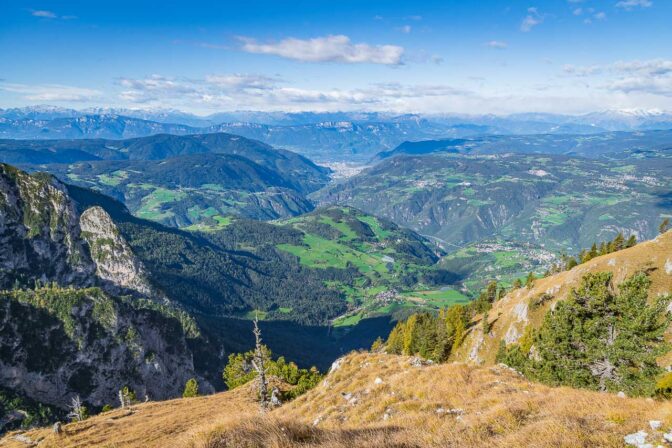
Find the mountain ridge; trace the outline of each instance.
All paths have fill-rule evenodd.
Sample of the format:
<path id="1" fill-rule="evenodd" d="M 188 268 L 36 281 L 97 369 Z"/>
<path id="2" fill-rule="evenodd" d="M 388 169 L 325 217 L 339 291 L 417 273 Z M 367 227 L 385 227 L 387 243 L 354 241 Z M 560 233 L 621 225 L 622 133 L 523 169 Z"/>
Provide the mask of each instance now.
<path id="1" fill-rule="evenodd" d="M 628 277 L 638 272 L 647 272 L 652 283 L 649 292 L 650 299 L 672 291 L 672 232 L 667 232 L 651 240 L 642 242 L 633 247 L 609 254 L 600 256 L 566 271 L 536 280 L 532 286 L 514 290 L 495 303 L 491 311 L 492 329 L 488 336 L 484 337 L 479 325 L 474 326 L 454 359 L 468 362 L 494 364 L 501 340 L 508 345 L 518 342 L 528 328 L 535 328 L 540 325 L 544 315 L 553 309 L 556 302 L 566 299 L 572 289 L 578 286 L 582 277 L 588 273 L 607 272 L 612 273 L 616 287 Z M 668 353 L 659 360 L 664 363 L 672 363 L 672 353 Z M 531 305 L 538 302 L 543 297 L 539 305 Z"/>

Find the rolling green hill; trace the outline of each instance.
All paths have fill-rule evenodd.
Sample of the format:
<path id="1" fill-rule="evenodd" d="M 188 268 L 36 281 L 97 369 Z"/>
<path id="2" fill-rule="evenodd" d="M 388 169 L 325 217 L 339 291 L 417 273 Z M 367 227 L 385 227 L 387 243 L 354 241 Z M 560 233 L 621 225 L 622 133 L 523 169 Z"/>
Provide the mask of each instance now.
<path id="1" fill-rule="evenodd" d="M 46 171 L 56 175 L 65 182 L 98 190 L 123 202 L 138 216 L 172 226 L 211 230 L 226 226 L 229 214 L 264 220 L 293 216 L 310 211 L 314 207 L 304 196 L 325 185 L 329 179 L 329 169 L 318 166 L 300 155 L 238 136 L 221 133 L 185 136 L 162 135 L 124 140 L 0 140 L 0 161 L 18 164 L 29 171 Z"/>
<path id="2" fill-rule="evenodd" d="M 350 276 L 328 281 L 329 286 L 341 291 L 345 296 L 349 306 L 346 314 L 336 319 L 335 325 L 351 325 L 366 317 L 406 312 L 414 308 L 438 309 L 460 301 L 466 301 L 467 297 L 447 286 L 455 280 L 453 273 L 435 268 L 435 264 L 443 252 L 428 240 L 406 229 L 401 228 L 388 221 L 371 216 L 349 207 L 333 207 L 317 210 L 309 214 L 277 223 L 301 232 L 300 242 L 276 244 L 277 248 L 296 257 L 301 265 L 319 270 L 337 269 L 348 272 Z"/>
<path id="3" fill-rule="evenodd" d="M 173 157 L 159 162 L 140 160 L 79 162 L 67 165 L 53 164 L 45 166 L 48 171 L 69 183 L 96 189 L 125 203 L 136 216 L 176 227 L 193 226 L 200 229 L 215 229 L 227 224 L 227 215 L 238 215 L 262 220 L 293 216 L 311 210 L 313 206 L 303 195 L 311 189 L 294 180 L 294 171 L 284 172 L 258 164 L 243 156 L 207 153 Z"/>

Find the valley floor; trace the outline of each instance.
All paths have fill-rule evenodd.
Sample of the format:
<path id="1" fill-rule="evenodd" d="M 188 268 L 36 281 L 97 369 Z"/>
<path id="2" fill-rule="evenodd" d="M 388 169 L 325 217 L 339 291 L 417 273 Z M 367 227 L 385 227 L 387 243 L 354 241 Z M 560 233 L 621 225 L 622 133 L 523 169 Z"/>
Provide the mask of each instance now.
<path id="1" fill-rule="evenodd" d="M 644 399 L 622 398 L 617 395 L 564 388 L 553 388 L 530 382 L 504 366 L 474 367 L 459 363 L 436 365 L 426 365 L 416 358 L 379 354 L 360 353 L 348 355 L 335 363 L 336 367 L 319 386 L 295 400 L 263 416 L 259 414 L 251 385 L 227 392 L 205 397 L 141 404 L 134 407 L 134 413 L 118 410 L 93 417 L 83 422 L 65 425 L 63 435 L 57 436 L 48 428 L 8 434 L 0 442 L 2 448 L 50 447 L 186 447 L 190 448 L 271 447 L 442 447 L 624 447 L 624 436 L 644 430 L 647 434 L 647 443 L 664 445 L 663 434 L 672 428 L 672 403 Z M 652 430 L 651 421 L 660 421 L 660 428 Z"/>

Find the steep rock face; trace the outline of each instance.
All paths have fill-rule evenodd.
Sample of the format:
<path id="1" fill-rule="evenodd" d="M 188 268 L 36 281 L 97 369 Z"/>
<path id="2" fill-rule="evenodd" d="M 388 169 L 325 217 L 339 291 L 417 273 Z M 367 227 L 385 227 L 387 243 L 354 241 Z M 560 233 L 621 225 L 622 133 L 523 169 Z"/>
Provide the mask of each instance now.
<path id="1" fill-rule="evenodd" d="M 147 275 L 144 267 L 133 253 L 130 247 L 121 235 L 117 227 L 107 212 L 99 206 L 95 206 L 84 211 L 80 218 L 81 235 L 88 243 L 91 255 L 96 264 L 96 274 L 98 278 L 109 283 L 108 289 L 124 289 L 133 291 L 145 296 L 156 296 L 157 294 L 147 280 Z"/>
<path id="2" fill-rule="evenodd" d="M 92 207 L 79 215 L 74 201 L 70 198 L 64 185 L 51 176 L 41 173 L 30 175 L 0 163 L 0 290 L 15 286 L 32 287 L 37 280 L 44 284 L 54 282 L 60 285 L 69 285 L 77 287 L 98 286 L 113 294 L 132 292 L 146 296 L 155 297 L 159 295 L 149 283 L 144 268 L 120 233 L 109 214 L 100 207 Z"/>
<path id="3" fill-rule="evenodd" d="M 116 395 L 119 389 L 127 385 L 137 392 L 139 398 L 165 399 L 176 396 L 189 378 L 195 377 L 192 355 L 179 322 L 156 309 L 136 302 L 110 297 L 97 288 L 79 289 L 62 289 L 49 287 L 31 291 L 15 291 L 0 293 L 0 385 L 37 401 L 64 408 L 72 396 L 79 395 L 85 403 L 95 406 L 116 403 Z M 200 380 L 207 390 L 212 388 L 206 381 Z"/>
<path id="4" fill-rule="evenodd" d="M 14 284 L 31 285 L 36 280 L 79 286 L 87 286 L 94 283 L 95 266 L 89 256 L 88 251 L 80 237 L 78 218 L 73 202 L 69 198 L 64 186 L 51 176 L 39 174 L 31 176 L 7 165 L 0 164 L 0 289 L 8 288 Z"/>

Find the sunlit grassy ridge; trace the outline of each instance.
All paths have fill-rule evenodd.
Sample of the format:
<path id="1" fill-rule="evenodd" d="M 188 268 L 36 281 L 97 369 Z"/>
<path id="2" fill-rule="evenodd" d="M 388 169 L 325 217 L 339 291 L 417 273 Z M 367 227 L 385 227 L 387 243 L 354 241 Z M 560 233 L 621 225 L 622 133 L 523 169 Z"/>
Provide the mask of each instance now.
<path id="1" fill-rule="evenodd" d="M 487 338 L 482 334 L 481 325 L 474 325 L 457 354 L 456 359 L 475 362 L 493 363 L 501 341 L 508 343 L 515 342 L 525 334 L 527 328 L 539 328 L 546 314 L 553 307 L 555 302 L 567 298 L 571 290 L 577 287 L 584 276 L 589 273 L 610 272 L 613 276 L 613 281 L 616 287 L 627 278 L 639 272 L 646 272 L 651 281 L 649 295 L 651 299 L 672 292 L 672 232 L 668 232 L 652 240 L 643 242 L 633 247 L 596 257 L 569 270 L 544 278 L 537 279 L 530 287 L 525 287 L 514 290 L 495 303 L 489 313 L 489 317 L 492 327 Z M 672 359 L 672 352 L 660 360 L 663 365 L 668 365 Z"/>

